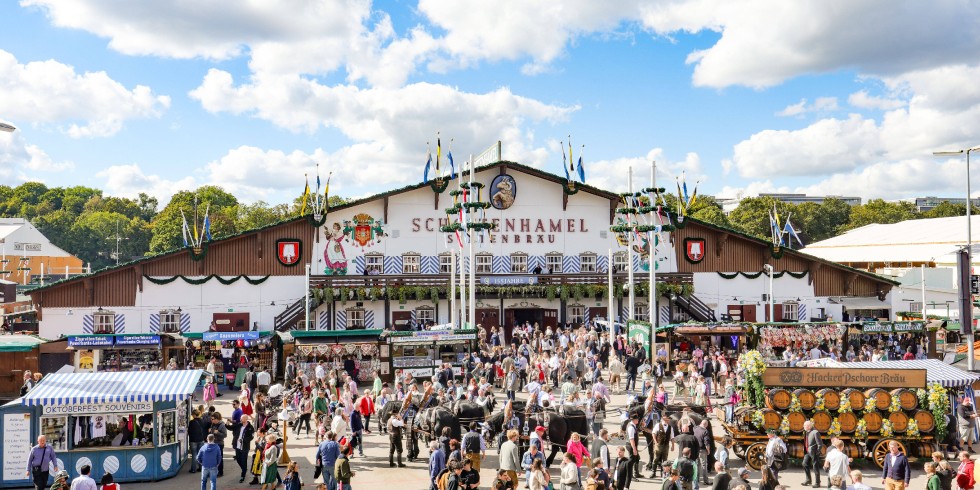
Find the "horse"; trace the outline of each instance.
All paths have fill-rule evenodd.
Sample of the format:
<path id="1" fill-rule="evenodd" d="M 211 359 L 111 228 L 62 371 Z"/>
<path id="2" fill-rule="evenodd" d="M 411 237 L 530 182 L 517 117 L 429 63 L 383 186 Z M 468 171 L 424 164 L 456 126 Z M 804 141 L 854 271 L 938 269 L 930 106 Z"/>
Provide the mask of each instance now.
<path id="1" fill-rule="evenodd" d="M 451 410 L 463 425 L 468 425 L 471 421 L 483 422 L 492 411 L 489 397 L 486 403 L 482 404 L 475 401 L 467 400 L 459 400 L 451 404 Z"/>
<path id="2" fill-rule="evenodd" d="M 388 420 L 396 413 L 402 412 L 403 404 L 399 401 L 389 401 L 383 406 L 379 412 L 379 427 L 386 427 Z M 410 408 L 414 413 L 418 413 L 418 404 L 410 402 Z"/>
<path id="3" fill-rule="evenodd" d="M 511 415 L 517 418 L 517 431 L 524 433 L 523 427 L 528 427 L 527 434 L 539 426 L 547 427 L 546 439 L 552 443 L 551 451 L 547 458 L 546 463 L 550 466 L 553 462 L 559 450 L 564 451 L 573 431 L 571 427 L 584 427 L 588 425 L 585 419 L 584 412 L 580 411 L 582 423 L 574 422 L 579 416 L 574 409 L 567 411 L 568 415 L 564 415 L 552 409 L 530 413 L 518 408 L 520 404 L 512 404 Z M 488 437 L 492 439 L 497 436 L 504 434 L 510 421 L 505 413 L 508 409 L 494 414 L 487 418 L 485 423 L 487 428 Z M 522 436 L 521 450 L 522 454 L 526 445 Z M 584 437 L 588 433 L 584 431 L 579 433 Z"/>
<path id="4" fill-rule="evenodd" d="M 436 406 L 434 407 L 426 408 L 419 411 L 414 420 L 413 432 L 420 434 L 427 443 L 438 438 L 442 432 L 443 427 L 450 427 L 451 438 L 461 440 L 461 432 L 459 420 L 453 412 L 444 406 Z"/>
<path id="5" fill-rule="evenodd" d="M 693 426 L 699 425 L 706 417 L 703 407 L 667 406 L 654 402 L 654 406 L 659 409 L 662 417 L 666 417 L 668 424 L 672 429 L 674 434 L 680 434 L 680 421 L 686 418 L 690 420 Z M 621 435 L 625 436 L 627 427 L 632 416 L 636 415 L 641 422 L 640 433 L 645 440 L 649 460 L 644 468 L 648 470 L 655 470 L 653 466 L 655 445 L 651 428 L 641 426 L 647 411 L 644 397 L 639 397 L 627 408 L 628 415 L 621 425 Z M 714 437 L 710 423 L 707 429 L 709 437 Z"/>

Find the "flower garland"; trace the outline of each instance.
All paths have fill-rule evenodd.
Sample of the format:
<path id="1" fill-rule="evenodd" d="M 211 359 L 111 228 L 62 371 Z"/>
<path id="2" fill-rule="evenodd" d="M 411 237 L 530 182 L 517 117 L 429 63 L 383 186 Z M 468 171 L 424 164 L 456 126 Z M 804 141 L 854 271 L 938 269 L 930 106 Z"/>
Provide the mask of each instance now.
<path id="1" fill-rule="evenodd" d="M 814 406 L 814 410 L 825 410 L 825 401 L 823 396 L 819 394 L 816 395 L 816 400 Z"/>
<path id="2" fill-rule="evenodd" d="M 831 437 L 835 437 L 841 435 L 841 426 L 839 420 L 835 417 L 832 422 L 829 428 L 828 427 L 827 435 Z"/>
<path id="3" fill-rule="evenodd" d="M 762 410 L 756 410 L 752 412 L 751 420 L 751 424 L 755 426 L 757 429 L 762 430 L 764 426 L 764 416 Z"/>
<path id="4" fill-rule="evenodd" d="M 883 419 L 880 431 L 880 437 L 885 438 L 893 436 L 894 434 L 893 428 L 891 422 L 887 419 Z"/>
<path id="5" fill-rule="evenodd" d="M 864 412 L 867 413 L 876 411 L 876 398 L 874 397 L 868 397 L 866 400 L 864 408 Z"/>
<path id="6" fill-rule="evenodd" d="M 738 366 L 744 369 L 746 381 L 743 388 L 745 395 L 745 403 L 757 407 L 764 406 L 765 400 L 765 394 L 764 387 L 762 383 L 762 377 L 767 367 L 761 353 L 756 350 L 751 350 L 739 356 L 738 362 Z"/>
<path id="7" fill-rule="evenodd" d="M 865 420 L 862 419 L 858 421 L 855 431 L 855 438 L 859 440 L 867 440 L 868 436 L 867 424 Z"/>
<path id="8" fill-rule="evenodd" d="M 928 385 L 928 409 L 933 415 L 935 421 L 936 435 L 936 439 L 940 441 L 944 441 L 947 434 L 946 424 L 944 422 L 946 414 L 950 412 L 950 403 L 947 390 L 941 385 L 935 382 Z"/>
<path id="9" fill-rule="evenodd" d="M 790 405 L 788 411 L 791 412 L 802 412 L 801 404 L 795 392 L 792 396 Z"/>
<path id="10" fill-rule="evenodd" d="M 789 421 L 787 417 L 783 417 L 778 430 L 780 435 L 787 436 L 790 432 L 790 426 Z"/>
<path id="11" fill-rule="evenodd" d="M 838 410 L 839 413 L 850 412 L 852 411 L 849 398 L 842 395 L 840 404 Z"/>
<path id="12" fill-rule="evenodd" d="M 898 396 L 891 397 L 891 402 L 888 410 L 890 413 L 894 413 L 898 412 L 902 410 L 901 402 Z"/>
<path id="13" fill-rule="evenodd" d="M 925 389 L 920 388 L 916 390 L 916 394 L 918 401 L 919 407 L 922 407 L 924 409 L 928 409 L 929 401 L 928 394 L 930 393 Z"/>
<path id="14" fill-rule="evenodd" d="M 906 432 L 906 437 L 910 439 L 920 439 L 921 435 L 919 429 L 915 420 L 910 418 L 907 425 Z"/>

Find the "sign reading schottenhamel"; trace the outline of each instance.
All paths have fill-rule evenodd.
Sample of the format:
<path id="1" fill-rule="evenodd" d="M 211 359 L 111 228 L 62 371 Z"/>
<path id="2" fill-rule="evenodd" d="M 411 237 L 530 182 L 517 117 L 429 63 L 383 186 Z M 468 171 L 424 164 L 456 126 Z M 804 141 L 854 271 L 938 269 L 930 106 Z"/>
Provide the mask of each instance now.
<path id="1" fill-rule="evenodd" d="M 845 388 L 925 388 L 927 382 L 926 369 L 860 369 L 838 368 L 784 368 L 768 367 L 762 377 L 763 386 L 812 387 Z"/>

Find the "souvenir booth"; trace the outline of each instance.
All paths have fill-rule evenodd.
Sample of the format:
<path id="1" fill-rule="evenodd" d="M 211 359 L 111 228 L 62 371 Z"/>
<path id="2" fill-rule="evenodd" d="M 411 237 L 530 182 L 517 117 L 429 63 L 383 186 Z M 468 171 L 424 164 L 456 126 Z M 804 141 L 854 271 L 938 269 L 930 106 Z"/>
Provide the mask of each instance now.
<path id="1" fill-rule="evenodd" d="M 753 332 L 752 325 L 740 323 L 686 323 L 670 325 L 667 332 L 668 340 L 668 356 L 671 362 L 671 366 L 678 366 L 682 369 L 686 368 L 696 349 L 700 347 L 706 354 L 709 348 L 720 348 L 728 358 L 734 359 L 747 345 Z"/>
<path id="2" fill-rule="evenodd" d="M 187 358 L 193 362 L 194 368 L 204 368 L 213 356 L 221 361 L 225 384 L 232 386 L 239 387 L 245 372 L 253 365 L 257 370 L 267 368 L 273 379 L 277 379 L 281 372 L 282 344 L 280 338 L 272 331 L 230 331 L 226 332 L 213 331 L 209 332 L 184 333 Z"/>
<path id="3" fill-rule="evenodd" d="M 298 369 L 303 370 L 311 379 L 315 379 L 315 368 L 319 362 L 326 361 L 328 369 L 345 370 L 356 369 L 358 384 L 373 381 L 373 373 L 376 369 L 384 380 L 392 380 L 392 375 L 389 369 L 391 355 L 388 345 L 381 339 L 382 329 L 370 329 L 368 330 L 316 330 L 306 331 L 298 330 L 290 332 L 294 340 L 293 354 L 297 361 Z"/>
<path id="4" fill-rule="evenodd" d="M 880 348 L 888 350 L 890 360 L 899 359 L 908 347 L 912 347 L 914 354 L 924 348 L 928 354 L 934 357 L 937 351 L 937 337 L 935 329 L 927 329 L 925 321 L 880 322 L 869 322 L 854 323 L 849 325 L 847 345 L 853 347 L 857 353 L 862 345 L 868 344 L 875 348 Z"/>
<path id="5" fill-rule="evenodd" d="M 792 348 L 798 351 L 805 348 L 810 348 L 816 345 L 825 350 L 833 347 L 843 354 L 845 345 L 846 325 L 841 323 L 820 323 L 774 323 L 758 324 L 758 340 L 756 348 L 767 359 L 767 364 L 775 366 L 783 361 L 782 354 L 788 348 Z"/>
<path id="6" fill-rule="evenodd" d="M 164 345 L 173 345 L 172 337 L 153 334 L 87 334 L 67 336 L 67 348 L 74 351 L 73 361 L 76 372 L 103 372 L 151 370 L 164 366 L 162 351 Z"/>
<path id="7" fill-rule="evenodd" d="M 445 363 L 450 363 L 456 376 L 463 376 L 464 358 L 471 352 L 476 351 L 478 339 L 476 329 L 462 329 L 458 330 L 429 330 L 409 332 L 400 332 L 392 331 L 386 332 L 387 348 L 391 348 L 390 367 L 382 368 L 394 374 L 400 371 L 410 374 L 415 378 L 428 378 L 434 375 L 434 369 Z"/>
<path id="8" fill-rule="evenodd" d="M 33 484 L 25 472 L 30 449 L 39 435 L 44 435 L 57 454 L 59 468 L 67 470 L 72 478 L 78 477 L 82 466 L 91 465 L 91 476 L 97 481 L 106 473 L 112 473 L 116 482 L 156 481 L 175 476 L 187 457 L 187 427 L 193 394 L 202 376 L 201 370 L 162 371 L 49 374 L 28 394 L 0 408 L 0 430 L 3 440 L 0 465 L 3 469 L 2 487 L 27 487 Z"/>

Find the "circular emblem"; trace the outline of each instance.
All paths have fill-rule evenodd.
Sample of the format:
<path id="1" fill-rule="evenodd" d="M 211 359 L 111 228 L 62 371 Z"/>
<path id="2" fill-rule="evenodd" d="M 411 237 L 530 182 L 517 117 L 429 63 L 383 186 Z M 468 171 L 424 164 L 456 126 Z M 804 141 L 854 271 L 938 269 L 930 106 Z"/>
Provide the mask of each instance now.
<path id="1" fill-rule="evenodd" d="M 517 186 L 513 177 L 509 175 L 503 174 L 494 178 L 491 184 L 489 194 L 491 204 L 494 208 L 504 210 L 512 206 L 516 198 L 517 192 Z"/>
<path id="2" fill-rule="evenodd" d="M 103 462 L 103 468 L 105 472 L 114 474 L 118 472 L 120 465 L 119 459 L 115 456 L 108 456 Z"/>
<path id="3" fill-rule="evenodd" d="M 786 385 L 793 385 L 801 383 L 803 381 L 803 377 L 802 373 L 794 371 L 785 371 L 780 374 L 780 382 Z"/>
<path id="4" fill-rule="evenodd" d="M 65 467 L 63 460 L 57 457 L 57 461 L 51 461 L 49 464 L 49 472 L 53 474 L 55 473 L 54 470 L 55 466 L 60 469 L 64 469 Z"/>
<path id="5" fill-rule="evenodd" d="M 170 451 L 166 451 L 160 455 L 160 464 L 163 471 L 167 471 L 171 468 L 173 460 L 173 456 Z"/>
<path id="6" fill-rule="evenodd" d="M 87 465 L 87 466 L 91 467 L 92 463 L 90 459 L 86 457 L 80 457 L 76 462 L 76 470 L 79 475 L 81 474 L 81 469 L 82 467 Z"/>
<path id="7" fill-rule="evenodd" d="M 146 470 L 147 466 L 147 462 L 146 457 L 140 454 L 136 454 L 131 460 L 130 465 L 132 470 L 136 473 L 141 473 Z"/>

